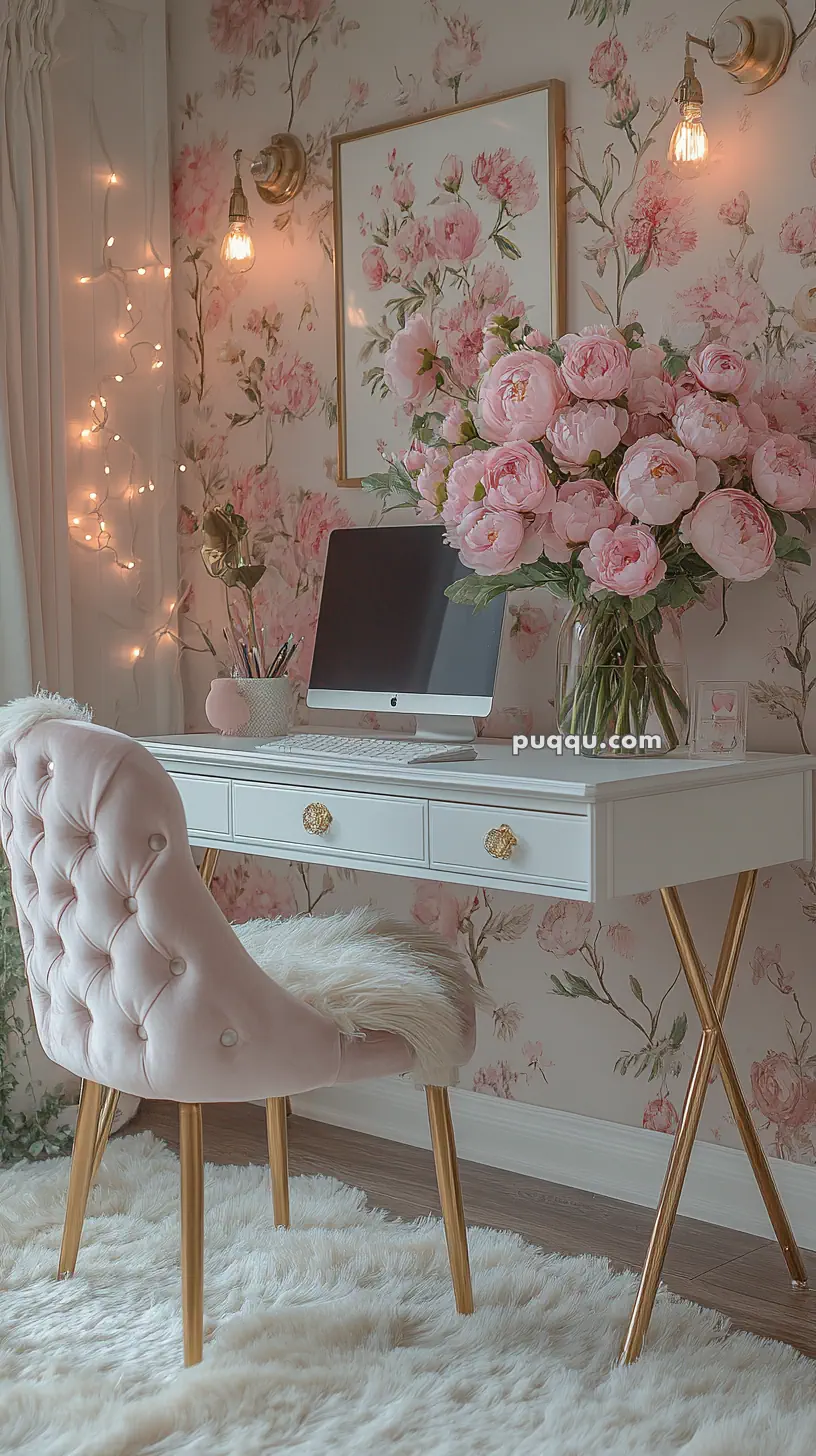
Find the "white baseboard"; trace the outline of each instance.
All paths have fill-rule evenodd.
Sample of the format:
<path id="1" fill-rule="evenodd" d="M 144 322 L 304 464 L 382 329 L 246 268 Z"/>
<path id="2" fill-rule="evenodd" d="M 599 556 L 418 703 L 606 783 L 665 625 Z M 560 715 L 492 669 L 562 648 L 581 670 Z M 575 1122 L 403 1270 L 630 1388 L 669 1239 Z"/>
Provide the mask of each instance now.
<path id="1" fill-rule="evenodd" d="M 650 1207 L 656 1205 L 670 1147 L 670 1138 L 660 1133 L 454 1088 L 450 1094 L 458 1151 L 461 1158 Z M 424 1096 L 408 1080 L 384 1079 L 301 1095 L 292 1099 L 295 1113 L 309 1119 L 356 1130 L 413 1146 L 430 1147 Z M 773 1235 L 746 1156 L 743 1151 L 697 1141 L 679 1210 L 686 1216 L 764 1237 Z M 774 1159 L 771 1166 L 798 1240 L 806 1248 L 816 1249 L 816 1168 Z"/>

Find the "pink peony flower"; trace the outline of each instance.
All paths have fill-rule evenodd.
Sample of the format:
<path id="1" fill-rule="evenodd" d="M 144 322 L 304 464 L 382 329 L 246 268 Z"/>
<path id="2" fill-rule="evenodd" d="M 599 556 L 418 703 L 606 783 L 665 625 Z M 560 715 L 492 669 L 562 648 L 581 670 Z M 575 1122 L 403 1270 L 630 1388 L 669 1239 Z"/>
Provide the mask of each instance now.
<path id="1" fill-rule="evenodd" d="M 392 182 L 392 197 L 397 206 L 406 211 L 412 207 L 416 194 L 416 187 L 410 174 L 412 163 L 405 167 L 400 166 L 395 169 Z"/>
<path id="2" fill-rule="evenodd" d="M 499 445 L 515 439 L 531 441 L 542 438 L 557 412 L 568 403 L 568 394 L 561 372 L 549 357 L 537 351 L 523 348 L 501 356 L 482 378 L 479 393 L 479 402 L 484 438 Z"/>
<path id="3" fill-rule="evenodd" d="M 591 325 L 577 334 L 567 335 L 558 341 L 565 354 L 561 368 L 565 384 L 578 398 L 592 400 L 612 400 L 623 394 L 628 388 L 631 377 L 630 352 L 624 339 L 616 329 L 602 325 Z"/>
<path id="4" fill-rule="evenodd" d="M 729 394 L 737 396 L 744 387 L 749 378 L 749 370 L 745 359 L 734 350 L 720 344 L 709 344 L 696 355 L 689 358 L 689 368 L 703 389 L 715 394 Z"/>
<path id="5" fill-rule="evenodd" d="M 684 520 L 680 529 L 681 539 L 692 545 L 700 557 L 727 580 L 750 581 L 765 575 L 774 563 L 776 537 L 772 524 L 762 504 L 744 491 L 729 488 L 717 490 L 702 497 L 695 508 Z"/>
<path id="6" fill-rule="evenodd" d="M 435 218 L 433 231 L 436 254 L 440 259 L 461 264 L 468 263 L 483 250 L 484 244 L 481 240 L 481 225 L 477 214 L 463 203 L 456 203 L 441 215 Z"/>
<path id="7" fill-rule="evenodd" d="M 294 538 L 299 554 L 306 563 L 322 563 L 327 549 L 329 535 L 335 529 L 345 529 L 351 526 L 351 519 L 340 505 L 336 496 L 325 492 L 307 492 L 304 497 L 296 519 Z"/>
<path id="8" fill-rule="evenodd" d="M 510 633 L 510 642 L 516 657 L 521 662 L 531 661 L 537 653 L 542 642 L 548 638 L 551 628 L 550 619 L 542 609 L 525 603 L 521 606 L 511 606 L 510 611 L 511 624 Z"/>
<path id="9" fill-rule="evenodd" d="M 434 881 L 422 881 L 416 888 L 411 912 L 414 920 L 424 929 L 434 932 L 452 944 L 457 942 L 460 913 L 459 905 L 449 886 Z"/>
<path id="10" fill-rule="evenodd" d="M 471 414 L 456 400 L 452 400 L 445 406 L 445 413 L 441 428 L 441 434 L 447 443 L 454 446 L 464 444 L 474 437 L 475 429 Z"/>
<path id="11" fill-rule="evenodd" d="M 304 419 L 315 406 L 319 397 L 319 383 L 312 363 L 301 359 L 298 354 L 291 359 L 282 359 L 267 372 L 264 381 L 264 389 L 268 408 L 271 414 L 284 418 L 295 419 Z"/>
<path id="12" fill-rule="evenodd" d="M 547 438 L 552 446 L 554 458 L 561 468 L 571 473 L 581 473 L 594 454 L 605 460 L 621 441 L 621 422 L 614 406 L 593 402 L 586 402 L 561 411 L 546 431 Z"/>
<path id="13" fill-rule="evenodd" d="M 677 265 L 685 254 L 697 246 L 697 231 L 685 226 L 688 213 L 693 204 L 692 197 L 679 180 L 660 161 L 652 160 L 647 165 L 639 185 L 624 236 L 626 246 L 631 255 L 641 260 L 645 269 L 654 266 L 671 267 Z"/>
<path id="14" fill-rule="evenodd" d="M 581 950 L 588 938 L 594 918 L 594 905 L 568 900 L 557 900 L 548 907 L 537 930 L 537 941 L 543 951 L 561 957 L 572 955 Z"/>
<path id="15" fill-rule="evenodd" d="M 480 34 L 481 26 L 470 21 L 468 17 L 460 11 L 449 17 L 443 17 L 447 33 L 435 48 L 432 67 L 433 78 L 438 85 L 451 87 L 457 96 L 461 82 L 471 78 L 482 59 L 482 51 Z"/>
<path id="16" fill-rule="evenodd" d="M 668 1134 L 675 1134 L 679 1121 L 677 1112 L 669 1097 L 658 1096 L 650 1101 L 644 1109 L 642 1121 L 643 1127 L 658 1132 Z"/>
<path id="17" fill-rule="evenodd" d="M 654 375 L 645 377 L 633 378 L 627 393 L 627 401 L 630 412 L 634 415 L 648 415 L 654 417 L 665 417 L 670 419 L 674 413 L 677 403 L 676 391 L 671 381 Z"/>
<path id="18" fill-rule="evenodd" d="M 442 510 L 443 519 L 452 528 L 458 526 L 465 514 L 473 507 L 484 499 L 485 489 L 483 479 L 485 452 L 473 451 L 454 462 L 450 469 L 447 481 L 447 497 Z"/>
<path id="19" fill-rule="evenodd" d="M 579 560 L 587 575 L 593 583 L 592 592 L 607 590 L 629 598 L 642 596 L 653 590 L 664 579 L 666 567 L 657 544 L 649 530 L 642 526 L 622 524 L 613 529 L 597 530 L 590 539 L 588 547 L 580 553 Z"/>
<path id="20" fill-rule="evenodd" d="M 525 341 L 525 347 L 546 351 L 551 347 L 552 339 L 548 336 L 544 334 L 541 330 L 534 328 L 526 336 Z"/>
<path id="21" fill-rule="evenodd" d="M 442 189 L 451 193 L 458 193 L 463 177 L 463 163 L 460 157 L 450 152 L 444 157 L 439 170 L 435 177 L 436 185 Z"/>
<path id="22" fill-rule="evenodd" d="M 668 525 L 692 507 L 700 492 L 715 489 L 719 479 L 718 467 L 708 460 L 697 461 L 692 453 L 668 438 L 650 434 L 627 449 L 616 480 L 616 492 L 622 507 L 647 525 Z"/>
<path id="23" fill-rule="evenodd" d="M 495 510 L 514 510 L 522 512 L 539 512 L 551 509 L 555 502 L 555 491 L 541 456 L 531 445 L 523 441 L 513 441 L 484 452 L 483 481 L 486 493 L 485 506 Z"/>
<path id="24" fill-rule="evenodd" d="M 430 254 L 432 245 L 429 227 L 425 219 L 406 218 L 390 240 L 386 256 L 389 264 L 389 272 L 396 272 L 404 283 L 410 283 L 417 269 Z"/>
<path id="25" fill-rule="evenodd" d="M 265 0 L 215 0 L 211 6 L 208 24 L 210 36 L 215 49 L 224 53 L 245 57 L 251 54 L 265 35 L 269 22 Z"/>
<path id="26" fill-rule="evenodd" d="M 458 548 L 462 561 L 479 575 L 488 576 L 512 572 L 522 565 L 534 562 L 540 557 L 542 548 L 541 534 L 535 522 L 528 524 L 524 517 L 515 510 L 493 510 L 477 504 L 466 512 L 450 539 Z"/>
<path id="27" fill-rule="evenodd" d="M 589 80 L 594 85 L 607 87 L 614 82 L 624 69 L 627 63 L 627 53 L 617 36 L 612 36 L 595 47 L 589 62 Z"/>
<path id="28" fill-rule="evenodd" d="M 780 247 L 783 252 L 800 256 L 803 265 L 810 263 L 816 251 L 816 207 L 804 207 L 797 213 L 790 213 L 783 223 L 780 232 Z"/>
<path id="29" fill-rule="evenodd" d="M 813 505 L 816 494 L 816 462 L 806 442 L 788 434 L 779 434 L 769 439 L 758 448 L 754 455 L 752 465 L 752 477 L 757 494 L 768 504 L 784 511 L 800 511 Z"/>
<path id="30" fill-rule="evenodd" d="M 382 288 L 388 277 L 388 267 L 383 249 L 378 246 L 371 246 L 363 252 L 361 261 L 363 274 L 371 290 L 376 291 Z"/>
<path id="31" fill-rule="evenodd" d="M 703 391 L 681 401 L 673 417 L 674 428 L 682 444 L 698 455 L 719 461 L 744 454 L 748 442 L 749 432 L 742 420 L 738 408 L 729 402 L 716 399 Z"/>
<path id="32" fill-rule="evenodd" d="M 420 516 L 432 518 L 441 512 L 446 498 L 446 474 L 449 464 L 449 455 L 447 450 L 440 448 L 429 448 L 426 453 L 424 463 L 416 482 L 422 500 L 430 509 L 426 511 L 420 507 Z"/>
<path id="33" fill-rule="evenodd" d="M 543 555 L 552 563 L 565 564 L 571 561 L 574 548 L 566 543 L 555 530 L 552 523 L 551 512 L 544 512 L 537 517 L 537 524 L 541 537 Z"/>
<path id="34" fill-rule="evenodd" d="M 665 369 L 665 358 L 663 348 L 659 345 L 647 342 L 641 342 L 640 346 L 632 350 L 630 360 L 632 377 L 633 381 L 640 381 L 652 378 L 656 378 L 665 381 L 671 379 Z"/>
<path id="35" fill-rule="evenodd" d="M 521 216 L 533 210 L 539 202 L 539 193 L 533 165 L 528 158 L 517 160 L 508 148 L 502 147 L 489 154 L 481 153 L 475 158 L 471 169 L 474 180 L 479 188 L 495 200 L 503 204 L 507 213 L 513 216 Z"/>
<path id="36" fill-rule="evenodd" d="M 816 1078 L 804 1074 L 787 1053 L 769 1052 L 761 1063 L 753 1063 L 751 1070 L 751 1081 L 755 1104 L 760 1113 L 771 1121 L 787 1128 L 804 1126 L 816 1119 Z"/>
<path id="37" fill-rule="evenodd" d="M 612 85 L 606 109 L 605 119 L 608 125 L 622 129 L 628 127 L 637 115 L 640 108 L 640 102 L 632 77 L 621 74 Z"/>
<path id="38" fill-rule="evenodd" d="M 200 239 L 210 234 L 224 206 L 223 200 L 225 181 L 222 169 L 222 154 L 226 145 L 226 136 L 219 138 L 213 136 L 209 144 L 184 145 L 179 152 L 173 174 L 172 197 L 173 220 L 177 231 L 192 239 Z"/>
<path id="39" fill-rule="evenodd" d="M 747 221 L 750 205 L 749 195 L 742 189 L 735 197 L 721 204 L 718 210 L 718 216 L 720 221 L 727 225 L 739 227 L 744 227 Z"/>
<path id="40" fill-rule="evenodd" d="M 416 314 L 393 338 L 384 359 L 384 377 L 388 390 L 407 404 L 416 407 L 434 393 L 436 386 L 438 347 L 427 319 L 421 314 Z"/>
<path id="41" fill-rule="evenodd" d="M 678 319 L 684 322 L 701 323 L 710 331 L 716 330 L 722 341 L 736 348 L 746 347 L 755 341 L 767 326 L 769 315 L 769 301 L 760 286 L 741 264 L 708 275 L 689 288 L 677 294 Z"/>
<path id="42" fill-rule="evenodd" d="M 606 485 L 596 479 L 584 479 L 565 483 L 559 490 L 557 500 L 551 511 L 552 526 L 556 534 L 564 543 L 573 545 L 588 542 L 597 530 L 614 528 L 620 523 L 624 515 L 623 509 Z"/>

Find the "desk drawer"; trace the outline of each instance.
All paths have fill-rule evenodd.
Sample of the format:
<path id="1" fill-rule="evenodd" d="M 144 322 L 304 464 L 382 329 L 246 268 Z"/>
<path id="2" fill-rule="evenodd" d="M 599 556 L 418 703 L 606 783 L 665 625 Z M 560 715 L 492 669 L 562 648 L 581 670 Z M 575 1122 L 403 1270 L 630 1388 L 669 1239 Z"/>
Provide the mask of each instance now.
<path id="1" fill-rule="evenodd" d="M 183 775 L 170 774 L 179 792 L 184 809 L 188 831 L 199 834 L 211 834 L 217 837 L 228 837 L 230 832 L 230 781 L 226 779 L 183 774 Z"/>
<path id="2" fill-rule="evenodd" d="M 322 850 L 320 857 L 330 861 L 333 853 L 357 856 L 362 860 L 380 860 L 409 865 L 427 866 L 427 803 L 423 800 L 256 784 L 237 782 L 233 786 L 233 834 L 238 841 L 253 841 L 291 850 Z M 304 814 L 313 827 L 309 830 L 304 823 Z M 321 822 L 328 822 L 328 827 L 320 833 Z"/>
<path id="3" fill-rule="evenodd" d="M 432 801 L 430 805 L 430 865 L 442 871 L 460 871 L 482 875 L 486 883 L 495 879 L 547 884 L 565 888 L 584 889 L 589 885 L 590 851 L 589 819 L 583 815 L 524 811 Z M 506 858 L 495 857 L 485 848 L 485 837 L 506 824 L 517 841 Z"/>

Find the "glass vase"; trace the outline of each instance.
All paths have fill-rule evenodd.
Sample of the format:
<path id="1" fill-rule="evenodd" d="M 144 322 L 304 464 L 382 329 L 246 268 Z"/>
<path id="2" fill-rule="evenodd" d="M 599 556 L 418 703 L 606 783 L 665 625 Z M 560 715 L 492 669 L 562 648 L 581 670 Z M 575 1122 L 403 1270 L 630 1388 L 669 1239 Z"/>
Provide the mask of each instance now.
<path id="1" fill-rule="evenodd" d="M 607 600 L 600 602 L 589 601 L 573 607 L 562 624 L 558 641 L 556 667 L 556 708 L 560 734 L 579 737 L 580 752 L 591 756 L 638 757 L 668 754 L 687 743 L 689 719 L 687 676 L 680 624 L 676 617 L 666 618 L 662 631 L 656 632 Z"/>

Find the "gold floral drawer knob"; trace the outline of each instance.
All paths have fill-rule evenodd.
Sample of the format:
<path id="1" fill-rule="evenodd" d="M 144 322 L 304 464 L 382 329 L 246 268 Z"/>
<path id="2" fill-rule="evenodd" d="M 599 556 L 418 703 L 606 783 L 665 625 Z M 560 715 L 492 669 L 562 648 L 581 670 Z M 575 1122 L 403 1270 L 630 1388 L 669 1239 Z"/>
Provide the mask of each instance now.
<path id="1" fill-rule="evenodd" d="M 518 843 L 518 839 L 507 824 L 503 824 L 497 828 L 490 829 L 484 839 L 484 847 L 491 856 L 498 859 L 509 859 Z"/>
<path id="2" fill-rule="evenodd" d="M 308 805 L 303 813 L 302 820 L 304 829 L 309 833 L 317 835 L 322 835 L 326 833 L 332 824 L 333 816 L 326 806 L 321 803 L 317 802 Z"/>

